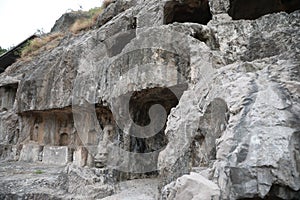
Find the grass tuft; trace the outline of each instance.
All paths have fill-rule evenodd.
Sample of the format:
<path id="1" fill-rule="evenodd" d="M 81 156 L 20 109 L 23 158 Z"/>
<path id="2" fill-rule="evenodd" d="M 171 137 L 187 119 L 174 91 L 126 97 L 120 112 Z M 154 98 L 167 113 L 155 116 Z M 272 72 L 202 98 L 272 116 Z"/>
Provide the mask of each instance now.
<path id="1" fill-rule="evenodd" d="M 70 30 L 71 32 L 76 34 L 77 33 L 83 30 L 86 30 L 92 28 L 93 24 L 94 24 L 92 20 L 88 18 L 84 19 L 80 19 L 76 20 L 72 26 L 71 25 Z"/>
<path id="2" fill-rule="evenodd" d="M 53 33 L 49 34 L 48 35 L 36 38 L 30 41 L 21 51 L 21 58 L 29 57 L 30 56 L 34 56 L 40 53 L 41 50 L 49 50 L 55 48 L 59 43 L 63 36 L 63 34 L 58 32 Z"/>

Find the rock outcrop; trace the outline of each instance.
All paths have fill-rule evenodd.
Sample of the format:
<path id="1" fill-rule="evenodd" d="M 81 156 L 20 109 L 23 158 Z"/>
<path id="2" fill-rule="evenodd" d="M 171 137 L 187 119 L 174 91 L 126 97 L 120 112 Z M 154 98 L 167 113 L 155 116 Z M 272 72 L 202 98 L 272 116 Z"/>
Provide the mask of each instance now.
<path id="1" fill-rule="evenodd" d="M 146 198 L 152 199 L 299 199 L 300 193 L 300 21 L 300 5 L 297 0 L 285 1 L 269 0 L 245 2 L 240 0 L 176 0 L 166 1 L 144 0 L 117 0 L 109 5 L 97 19 L 97 24 L 93 30 L 83 31 L 76 34 L 66 33 L 58 46 L 44 51 L 30 60 L 20 60 L 8 68 L 0 76 L 0 151 L 1 165 L 8 166 L 1 174 L 1 182 L 5 187 L 0 193 L 0 198 L 36 197 L 43 198 L 96 198 L 119 199 L 121 194 L 128 195 L 127 199 L 134 199 L 133 193 L 137 192 L 136 199 Z M 14 188 L 10 186 L 20 180 L 23 176 L 13 176 L 13 181 L 6 172 L 24 161 L 34 163 L 45 167 L 54 165 L 60 170 L 52 174 L 61 174 L 55 178 L 29 178 L 31 182 Z M 145 186 L 152 180 L 150 189 L 159 188 L 159 194 L 141 194 L 142 189 L 131 190 L 127 193 L 117 188 L 120 181 L 133 185 Z M 38 194 L 32 188 L 33 182 L 42 180 L 54 186 L 50 187 L 39 184 L 42 193 Z M 53 28 L 68 26 L 62 17 Z M 132 184 L 131 179 L 141 179 Z M 52 189 L 56 184 L 59 190 Z M 118 192 L 115 196 L 107 197 Z"/>
<path id="2" fill-rule="evenodd" d="M 162 192 L 162 199 L 172 199 L 176 200 L 187 199 L 209 199 L 216 200 L 220 199 L 220 189 L 216 184 L 204 177 L 197 173 L 192 173 L 189 175 L 185 175 L 177 179 L 176 182 L 173 182 L 167 185 Z"/>

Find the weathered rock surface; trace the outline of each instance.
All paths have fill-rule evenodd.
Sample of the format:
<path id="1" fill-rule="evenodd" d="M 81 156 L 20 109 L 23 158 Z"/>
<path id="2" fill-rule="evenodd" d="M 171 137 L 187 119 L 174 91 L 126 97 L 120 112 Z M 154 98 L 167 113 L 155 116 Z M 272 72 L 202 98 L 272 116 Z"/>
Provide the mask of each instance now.
<path id="1" fill-rule="evenodd" d="M 173 182 L 164 187 L 162 191 L 162 195 L 165 200 L 171 199 L 178 200 L 184 199 L 188 200 L 207 199 L 216 200 L 220 199 L 220 190 L 218 186 L 213 182 L 204 177 L 199 174 L 193 172 L 189 175 L 185 175 L 177 179 L 176 182 Z"/>
<path id="2" fill-rule="evenodd" d="M 114 187 L 111 183 L 110 178 L 104 173 L 97 173 L 93 170 L 84 168 L 79 168 L 72 166 L 46 165 L 42 165 L 38 163 L 26 163 L 22 162 L 14 163 L 8 163 L 0 162 L 1 169 L 0 174 L 0 182 L 1 186 L 0 191 L 0 198 L 3 199 L 70 199 L 74 198 L 77 199 L 100 199 L 112 194 Z"/>
<path id="3" fill-rule="evenodd" d="M 134 199 L 139 200 L 155 200 L 159 198 L 159 191 L 157 186 L 159 180 L 153 179 L 135 179 L 137 180 L 132 180 L 119 183 L 117 186 L 116 190 L 116 194 L 113 195 L 105 198 L 102 199 L 104 200 L 130 200 Z"/>
<path id="4" fill-rule="evenodd" d="M 145 0 L 127 1 L 119 0 L 112 3 L 97 19 L 97 28 L 76 35 L 66 34 L 57 48 L 43 52 L 29 61 L 18 61 L 0 75 L 0 159 L 5 160 L 14 160 L 19 162 L 1 162 L 1 181 L 0 198 L 95 198 L 120 199 L 123 195 L 128 199 L 284 199 L 300 199 L 300 17 L 300 6 L 297 0 L 285 1 L 254 1 L 259 9 L 244 5 L 239 1 L 201 0 L 163 1 Z M 22 160 L 35 162 L 33 170 L 41 167 L 47 171 L 49 163 L 62 164 L 73 163 L 71 167 L 64 169 L 56 165 L 53 173 L 33 176 L 25 173 L 11 171 L 14 166 L 19 166 Z M 56 160 L 46 153 L 55 148 L 66 149 L 62 159 Z M 141 186 L 147 187 L 155 194 L 143 193 Z M 160 180 L 146 186 L 150 177 Z M 54 27 L 65 26 L 62 18 Z M 113 188 L 122 180 L 122 190 Z M 140 178 L 137 182 L 126 182 L 126 179 Z M 118 148 L 112 148 L 115 155 L 109 155 L 112 145 Z M 159 188 L 161 194 L 157 194 L 154 188 Z M 130 188 L 140 183 L 137 189 Z M 166 120 L 160 120 L 163 116 L 168 116 Z M 153 123 L 161 126 L 152 128 Z M 138 156 L 146 153 L 149 157 Z M 204 13 L 198 16 L 199 9 Z M 111 177 L 105 179 L 105 173 Z M 117 192 L 116 196 L 107 197 Z M 162 106 L 154 108 L 157 103 Z M 46 182 L 43 186 L 37 183 Z"/>

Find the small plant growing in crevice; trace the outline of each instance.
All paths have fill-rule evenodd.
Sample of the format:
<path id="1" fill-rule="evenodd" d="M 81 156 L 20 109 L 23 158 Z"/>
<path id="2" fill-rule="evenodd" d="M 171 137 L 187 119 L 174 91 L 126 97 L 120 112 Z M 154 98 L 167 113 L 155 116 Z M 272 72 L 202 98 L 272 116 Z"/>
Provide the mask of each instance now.
<path id="1" fill-rule="evenodd" d="M 41 174 L 46 173 L 44 171 L 40 170 L 36 170 L 35 169 L 34 174 Z"/>

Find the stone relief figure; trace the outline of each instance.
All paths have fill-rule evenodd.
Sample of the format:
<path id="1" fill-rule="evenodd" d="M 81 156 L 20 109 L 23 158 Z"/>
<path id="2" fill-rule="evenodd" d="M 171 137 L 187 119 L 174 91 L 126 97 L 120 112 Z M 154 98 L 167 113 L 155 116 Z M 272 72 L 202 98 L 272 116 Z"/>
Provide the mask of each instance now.
<path id="1" fill-rule="evenodd" d="M 57 143 L 61 146 L 68 146 L 74 148 L 76 144 L 75 145 L 76 137 L 76 130 L 74 126 L 73 125 L 73 120 L 69 118 L 68 119 L 60 120 L 62 121 L 58 120 L 58 123 L 59 128 L 58 132 Z"/>
<path id="2" fill-rule="evenodd" d="M 76 145 L 76 136 L 77 132 L 75 128 L 73 127 L 72 126 L 71 131 L 69 142 L 69 146 L 73 147 L 73 149 Z"/>
<path id="3" fill-rule="evenodd" d="M 103 168 L 105 167 L 107 162 L 108 148 L 109 143 L 112 142 L 114 133 L 114 129 L 112 125 L 105 125 L 103 132 L 103 137 L 101 141 L 99 143 L 97 148 L 97 152 L 98 152 L 96 156 L 95 157 L 95 166 L 99 168 Z"/>
<path id="4" fill-rule="evenodd" d="M 32 134 L 32 136 L 31 140 L 32 140 L 37 142 L 38 140 L 38 135 L 39 127 L 38 123 L 35 123 L 34 126 Z"/>

